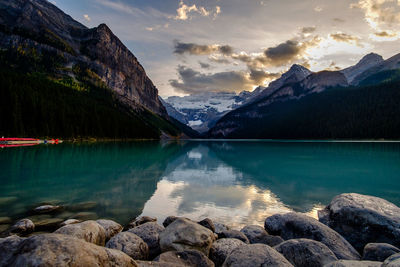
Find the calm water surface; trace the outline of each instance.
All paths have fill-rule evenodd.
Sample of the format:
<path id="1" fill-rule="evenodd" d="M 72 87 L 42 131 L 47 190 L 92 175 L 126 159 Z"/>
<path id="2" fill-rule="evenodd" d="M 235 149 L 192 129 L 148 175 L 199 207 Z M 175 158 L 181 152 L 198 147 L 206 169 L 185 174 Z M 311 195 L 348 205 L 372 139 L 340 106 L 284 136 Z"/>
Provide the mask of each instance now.
<path id="1" fill-rule="evenodd" d="M 346 192 L 354 192 L 378 196 L 400 205 L 400 143 L 344 143 L 322 142 L 204 142 L 189 141 L 180 143 L 144 142 L 81 144 L 64 144 L 53 146 L 41 146 L 17 148 L 5 148 L 0 150 L 0 216 L 8 216 L 14 219 L 24 217 L 31 208 L 42 203 L 57 203 L 70 207 L 81 207 L 67 210 L 58 216 L 65 218 L 74 217 L 77 213 L 113 219 L 124 224 L 139 215 L 157 216 L 161 221 L 168 215 L 184 216 L 194 219 L 206 217 L 235 226 L 246 224 L 262 224 L 267 215 L 295 210 L 316 216 L 316 210 L 327 204 L 335 195 Z"/>

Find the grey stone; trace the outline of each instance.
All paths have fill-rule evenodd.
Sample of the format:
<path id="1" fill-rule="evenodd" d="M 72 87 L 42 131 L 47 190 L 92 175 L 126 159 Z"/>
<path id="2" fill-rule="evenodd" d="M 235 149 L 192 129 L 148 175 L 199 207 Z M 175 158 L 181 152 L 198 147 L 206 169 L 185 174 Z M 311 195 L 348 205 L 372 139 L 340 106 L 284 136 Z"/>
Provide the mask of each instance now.
<path id="1" fill-rule="evenodd" d="M 328 263 L 338 260 L 334 253 L 325 245 L 317 241 L 308 239 L 292 239 L 284 242 L 274 247 L 281 254 L 296 267 L 317 267 L 322 266 Z"/>
<path id="2" fill-rule="evenodd" d="M 137 266 L 133 259 L 118 250 L 113 250 L 98 246 L 70 236 L 58 234 L 43 234 L 30 237 L 25 239 L 20 242 L 13 248 L 14 252 L 5 265 L 1 266 L 29 266 L 33 267 L 52 266 L 66 267 L 69 266 L 124 266 Z"/>
<path id="3" fill-rule="evenodd" d="M 292 264 L 279 253 L 275 250 L 269 246 L 262 244 L 246 244 L 233 250 L 228 256 L 222 266 L 227 267 L 242 267 L 249 266 L 256 267 L 273 266 L 277 267 L 284 266 L 284 267 L 293 266 Z"/>
<path id="4" fill-rule="evenodd" d="M 161 254 L 160 241 L 160 236 L 159 238 L 160 233 L 164 231 L 165 229 L 164 227 L 155 222 L 149 222 L 144 224 L 143 224 L 129 230 L 129 232 L 133 233 L 142 238 L 144 242 L 148 245 L 149 251 L 149 258 L 152 259 L 160 254 Z"/>
<path id="5" fill-rule="evenodd" d="M 215 230 L 214 232 L 219 235 L 220 234 L 224 231 L 231 230 L 230 227 L 224 224 L 220 223 L 214 223 Z"/>
<path id="6" fill-rule="evenodd" d="M 243 233 L 237 230 L 228 230 L 224 231 L 218 235 L 218 238 L 234 238 L 242 241 L 247 244 L 249 244 L 250 243 L 246 235 Z"/>
<path id="7" fill-rule="evenodd" d="M 31 233 L 35 230 L 35 226 L 33 222 L 31 220 L 27 219 L 23 219 L 21 220 L 20 220 L 13 225 L 10 230 L 11 233 L 21 234 L 23 235 Z"/>
<path id="8" fill-rule="evenodd" d="M 109 240 L 106 245 L 107 248 L 115 249 L 119 250 L 123 252 L 132 258 L 136 260 L 144 260 L 148 259 L 148 246 L 141 238 L 134 234 L 129 232 L 121 232 L 116 235 Z"/>
<path id="9" fill-rule="evenodd" d="M 339 261 L 332 262 L 325 265 L 323 266 L 326 267 L 379 267 L 383 264 L 381 262 L 369 261 L 365 261 L 347 260 L 337 260 Z"/>
<path id="10" fill-rule="evenodd" d="M 183 266 L 206 267 L 214 267 L 214 263 L 203 254 L 203 253 L 196 250 L 187 250 L 183 251 L 171 251 L 163 253 L 158 257 L 154 260 L 163 263 L 168 263 L 173 264 L 176 266 Z"/>
<path id="11" fill-rule="evenodd" d="M 228 255 L 235 249 L 241 246 L 245 245 L 245 243 L 238 239 L 228 238 L 222 238 L 213 243 L 213 244 L 210 250 L 209 257 L 214 263 L 216 267 L 222 266 Z"/>
<path id="12" fill-rule="evenodd" d="M 389 257 L 397 253 L 400 253 L 400 249 L 389 244 L 385 243 L 369 243 L 364 247 L 363 256 L 362 260 L 377 261 L 384 261 Z"/>
<path id="13" fill-rule="evenodd" d="M 383 262 L 382 267 L 399 267 L 400 265 L 400 253 L 398 253 L 393 255 L 388 258 Z"/>
<path id="14" fill-rule="evenodd" d="M 160 245 L 163 252 L 174 250 L 178 251 L 189 250 L 193 249 L 202 252 L 208 257 L 210 247 L 215 240 L 214 233 L 210 230 L 202 226 L 187 219 L 179 218 L 169 225 L 164 231 L 160 233 Z"/>
<path id="15" fill-rule="evenodd" d="M 163 225 L 165 227 L 166 227 L 180 217 L 173 216 L 169 216 L 164 220 Z"/>
<path id="16" fill-rule="evenodd" d="M 283 242 L 284 240 L 279 236 L 275 236 L 269 235 L 267 231 L 262 227 L 257 225 L 248 225 L 250 226 L 246 226 L 240 230 L 243 234 L 245 234 L 251 244 L 254 244 L 259 243 L 268 245 L 272 247 L 277 245 Z"/>
<path id="17" fill-rule="evenodd" d="M 62 234 L 78 238 L 86 241 L 92 243 L 102 246 L 106 245 L 105 244 L 105 232 L 104 228 L 94 221 L 85 221 L 85 222 L 74 224 L 67 225 L 60 228 L 53 233 Z"/>
<path id="18" fill-rule="evenodd" d="M 62 208 L 61 206 L 47 205 L 41 205 L 43 206 L 36 207 L 33 211 L 34 213 L 39 214 L 46 214 L 58 212 L 62 210 Z"/>
<path id="19" fill-rule="evenodd" d="M 60 224 L 61 227 L 64 226 L 72 224 L 76 224 L 81 222 L 80 220 L 74 219 L 68 219 L 64 221 Z"/>
<path id="20" fill-rule="evenodd" d="M 187 267 L 184 265 L 179 265 L 175 263 L 162 262 L 150 261 L 136 261 L 139 267 Z"/>
<path id="21" fill-rule="evenodd" d="M 265 229 L 270 233 L 274 235 L 279 235 L 286 240 L 290 239 L 303 238 L 311 239 L 323 243 L 335 254 L 338 259 L 355 260 L 359 260 L 360 256 L 357 251 L 353 248 L 349 242 L 336 232 L 317 220 L 300 213 L 291 212 L 291 213 L 273 215 L 265 220 Z"/>
<path id="22" fill-rule="evenodd" d="M 128 224 L 127 229 L 130 229 L 146 223 L 151 222 L 157 222 L 157 218 L 146 216 L 141 216 L 132 221 Z"/>
<path id="23" fill-rule="evenodd" d="M 119 224 L 111 220 L 101 219 L 96 221 L 99 225 L 103 227 L 105 231 L 105 236 L 107 241 L 117 234 L 122 231 L 123 227 Z"/>
<path id="24" fill-rule="evenodd" d="M 214 224 L 212 220 L 208 218 L 206 218 L 202 220 L 197 223 L 207 228 L 213 232 L 215 232 L 215 228 Z"/>
<path id="25" fill-rule="evenodd" d="M 0 266 L 7 266 L 7 264 L 10 259 L 18 248 L 18 245 L 25 239 L 15 235 L 14 235 L 4 238 L 0 238 Z"/>
<path id="26" fill-rule="evenodd" d="M 352 193 L 350 194 L 343 194 L 336 196 L 326 208 L 319 212 L 319 220 L 342 235 L 360 252 L 361 252 L 365 245 L 369 243 L 388 243 L 398 247 L 400 246 L 400 208 L 393 204 L 383 199 L 375 197 Z"/>

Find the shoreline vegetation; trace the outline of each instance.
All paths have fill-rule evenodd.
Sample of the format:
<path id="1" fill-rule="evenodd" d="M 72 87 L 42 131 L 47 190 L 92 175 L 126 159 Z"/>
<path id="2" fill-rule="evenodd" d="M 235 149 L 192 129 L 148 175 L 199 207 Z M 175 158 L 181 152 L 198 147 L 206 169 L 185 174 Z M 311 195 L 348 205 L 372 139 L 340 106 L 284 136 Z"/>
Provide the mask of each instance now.
<path id="1" fill-rule="evenodd" d="M 301 213 L 292 212 L 273 215 L 265 219 L 264 226 L 248 225 L 240 229 L 233 229 L 223 222 L 216 222 L 209 218 L 196 222 L 188 218 L 168 216 L 161 225 L 156 218 L 141 216 L 134 219 L 124 226 L 111 220 L 86 217 L 59 217 L 67 210 L 79 211 L 94 203 L 86 203 L 71 207 L 47 203 L 43 203 L 28 212 L 32 216 L 12 222 L 11 218 L 2 217 L 0 221 L 1 225 L 9 224 L 7 229 L 2 228 L 2 237 L 0 241 L 0 266 L 139 266 L 143 267 L 154 266 L 310 266 L 324 266 L 328 267 L 341 266 L 400 266 L 400 208 L 381 198 L 353 193 L 337 195 L 326 207 L 318 212 L 318 220 Z"/>

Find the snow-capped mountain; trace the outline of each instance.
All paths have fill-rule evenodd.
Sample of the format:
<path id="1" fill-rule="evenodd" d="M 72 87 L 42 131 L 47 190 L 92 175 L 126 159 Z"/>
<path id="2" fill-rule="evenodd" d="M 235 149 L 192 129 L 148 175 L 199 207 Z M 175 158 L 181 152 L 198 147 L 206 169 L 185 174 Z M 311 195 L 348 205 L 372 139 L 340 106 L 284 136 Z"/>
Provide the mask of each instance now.
<path id="1" fill-rule="evenodd" d="M 251 92 L 245 91 L 238 94 L 227 92 L 221 92 L 215 93 L 211 92 L 181 97 L 177 96 L 168 97 L 164 100 L 167 111 L 170 116 L 191 127 L 200 133 L 208 131 L 216 122 L 220 118 L 228 112 L 242 105 L 247 99 L 251 98 L 254 94 L 259 92 L 260 90 Z"/>

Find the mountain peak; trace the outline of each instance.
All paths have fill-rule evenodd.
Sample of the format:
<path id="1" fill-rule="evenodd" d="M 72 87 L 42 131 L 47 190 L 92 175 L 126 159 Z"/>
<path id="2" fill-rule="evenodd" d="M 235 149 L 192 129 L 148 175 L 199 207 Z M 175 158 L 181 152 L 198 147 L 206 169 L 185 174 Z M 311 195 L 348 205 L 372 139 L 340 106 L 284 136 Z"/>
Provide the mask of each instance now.
<path id="1" fill-rule="evenodd" d="M 342 70 L 341 72 L 345 75 L 347 80 L 349 84 L 352 84 L 355 78 L 362 73 L 371 68 L 383 62 L 384 60 L 381 56 L 375 53 L 370 53 L 365 56 L 355 65 Z"/>
<path id="2" fill-rule="evenodd" d="M 358 62 L 357 66 L 359 64 L 367 64 L 371 62 L 379 62 L 383 61 L 383 57 L 381 55 L 374 53 L 370 53 L 366 55 Z"/>

